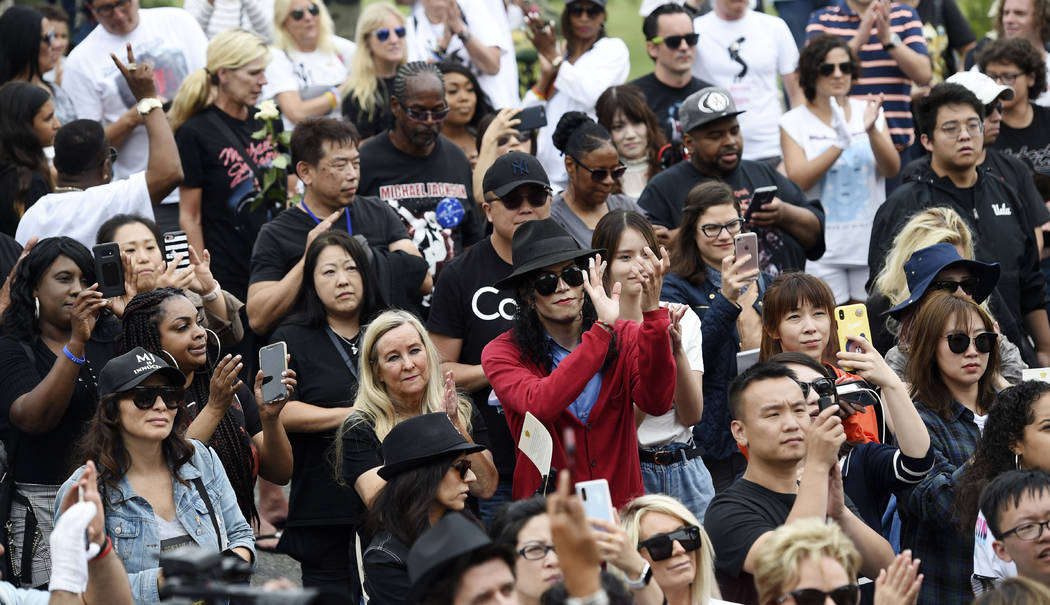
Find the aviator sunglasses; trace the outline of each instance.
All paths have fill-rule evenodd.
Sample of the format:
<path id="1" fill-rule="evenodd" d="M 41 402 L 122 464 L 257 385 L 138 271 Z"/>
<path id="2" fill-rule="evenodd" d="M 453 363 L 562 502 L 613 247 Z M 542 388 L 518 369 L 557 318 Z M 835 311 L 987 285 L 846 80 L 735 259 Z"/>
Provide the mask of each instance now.
<path id="1" fill-rule="evenodd" d="M 548 296 L 555 292 L 557 288 L 559 279 L 563 280 L 569 287 L 577 287 L 582 285 L 584 281 L 583 269 L 574 263 L 567 266 L 562 270 L 560 275 L 550 271 L 541 271 L 533 281 L 533 287 L 536 292 L 543 296 Z"/>
<path id="2" fill-rule="evenodd" d="M 698 526 L 690 525 L 671 532 L 655 535 L 639 543 L 638 548 L 646 547 L 653 561 L 666 560 L 672 556 L 673 544 L 677 541 L 687 553 L 697 550 L 701 544 Z"/>
<path id="3" fill-rule="evenodd" d="M 392 31 L 399 38 L 404 38 L 406 34 L 406 29 L 403 25 L 393 29 L 385 28 L 375 30 L 374 33 L 377 39 L 381 42 L 387 41 Z"/>
<path id="4" fill-rule="evenodd" d="M 827 592 L 812 588 L 807 588 L 796 590 L 782 596 L 774 602 L 778 604 L 783 603 L 790 598 L 794 599 L 796 605 L 823 605 L 829 597 L 837 605 L 857 605 L 860 600 L 860 589 L 858 585 L 844 585 Z"/>
<path id="5" fill-rule="evenodd" d="M 142 410 L 146 410 L 151 409 L 154 405 L 158 396 L 162 399 L 165 405 L 169 409 L 177 409 L 181 404 L 184 394 L 184 389 L 172 386 L 137 386 L 121 393 L 121 397 L 131 397 L 133 402 L 136 407 Z"/>
<path id="6" fill-rule="evenodd" d="M 317 4 L 311 4 L 306 11 L 303 9 L 295 9 L 290 11 L 290 15 L 293 19 L 297 21 L 302 20 L 305 16 L 305 12 L 306 12 L 315 17 L 319 15 L 320 9 Z"/>
<path id="7" fill-rule="evenodd" d="M 818 66 L 818 73 L 822 76 L 827 77 L 832 75 L 837 67 L 843 75 L 852 75 L 853 71 L 852 62 L 846 61 L 845 62 L 833 63 L 823 63 Z"/>
<path id="8" fill-rule="evenodd" d="M 969 335 L 961 333 L 950 334 L 946 337 L 949 349 L 952 353 L 959 354 L 966 352 L 972 342 L 979 353 L 986 354 L 990 352 L 997 343 L 998 335 L 993 332 L 983 332 L 972 338 Z"/>

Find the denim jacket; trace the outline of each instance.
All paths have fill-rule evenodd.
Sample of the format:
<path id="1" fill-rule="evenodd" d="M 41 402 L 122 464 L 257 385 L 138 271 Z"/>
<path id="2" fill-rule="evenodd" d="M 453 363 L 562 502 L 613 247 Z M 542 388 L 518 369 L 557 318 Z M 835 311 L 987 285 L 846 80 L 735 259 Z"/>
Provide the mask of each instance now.
<path id="1" fill-rule="evenodd" d="M 240 511 L 233 489 L 216 453 L 202 442 L 190 439 L 194 452 L 192 458 L 179 469 L 178 474 L 188 485 L 173 480 L 174 499 L 177 519 L 199 547 L 210 550 L 227 550 L 237 547 L 245 547 L 251 551 L 253 570 L 256 562 L 253 532 Z M 106 511 L 106 530 L 113 543 L 114 551 L 119 557 L 128 573 L 135 602 L 140 605 L 147 603 L 160 603 L 157 580 L 159 570 L 160 544 L 155 514 L 149 501 L 135 494 L 125 476 L 119 480 L 119 492 L 105 494 L 110 506 Z M 193 481 L 199 477 L 205 486 L 218 518 L 222 544 L 221 549 L 205 502 L 198 494 Z M 60 487 L 56 502 L 61 502 L 64 495 L 80 477 L 85 468 L 81 467 Z M 55 511 L 56 522 L 61 513 Z"/>

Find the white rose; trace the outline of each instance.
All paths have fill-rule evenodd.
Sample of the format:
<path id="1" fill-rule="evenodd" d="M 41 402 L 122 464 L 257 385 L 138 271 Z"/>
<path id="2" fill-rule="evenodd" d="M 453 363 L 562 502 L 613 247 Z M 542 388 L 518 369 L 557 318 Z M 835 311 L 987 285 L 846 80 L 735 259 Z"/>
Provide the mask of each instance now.
<path id="1" fill-rule="evenodd" d="M 258 119 L 271 120 L 280 117 L 280 112 L 274 100 L 270 99 L 261 102 L 259 106 L 259 111 L 255 114 L 255 118 Z"/>

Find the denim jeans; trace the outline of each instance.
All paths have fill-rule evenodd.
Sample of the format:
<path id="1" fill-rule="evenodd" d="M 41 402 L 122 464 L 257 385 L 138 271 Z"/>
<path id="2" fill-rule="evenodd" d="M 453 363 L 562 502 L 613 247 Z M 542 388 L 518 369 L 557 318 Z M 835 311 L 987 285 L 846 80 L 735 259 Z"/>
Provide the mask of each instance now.
<path id="1" fill-rule="evenodd" d="M 642 477 L 647 494 L 662 493 L 674 497 L 687 507 L 702 524 L 708 506 L 715 494 L 714 488 L 710 474 L 700 456 L 687 461 L 680 460 L 669 465 L 661 465 L 649 462 L 641 462 Z M 656 448 L 656 451 L 674 451 L 692 448 L 691 444 L 679 443 L 673 443 Z"/>

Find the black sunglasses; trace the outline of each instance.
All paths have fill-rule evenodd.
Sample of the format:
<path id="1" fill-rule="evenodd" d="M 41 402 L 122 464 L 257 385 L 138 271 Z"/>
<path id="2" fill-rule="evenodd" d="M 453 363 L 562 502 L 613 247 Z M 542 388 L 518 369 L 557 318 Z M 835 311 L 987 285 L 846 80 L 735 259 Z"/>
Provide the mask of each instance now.
<path id="1" fill-rule="evenodd" d="M 837 605 L 857 605 L 860 600 L 860 587 L 856 585 L 844 585 L 827 592 L 818 589 L 808 588 L 796 590 L 784 595 L 774 602 L 780 604 L 792 597 L 797 605 L 824 605 L 828 597 Z"/>
<path id="2" fill-rule="evenodd" d="M 466 478 L 467 472 L 471 470 L 472 465 L 469 459 L 464 458 L 459 460 L 452 464 L 451 468 L 457 471 L 461 479 L 465 480 Z"/>
<path id="3" fill-rule="evenodd" d="M 290 11 L 290 15 L 293 19 L 297 21 L 302 20 L 305 16 L 305 12 L 307 12 L 311 15 L 316 17 L 320 14 L 320 9 L 317 4 L 311 4 L 304 12 L 304 9 L 295 9 Z"/>
<path id="4" fill-rule="evenodd" d="M 41 41 L 49 46 L 53 45 L 54 40 L 56 33 L 54 29 L 52 29 L 46 33 L 41 36 Z"/>
<path id="5" fill-rule="evenodd" d="M 996 111 L 1002 113 L 1002 103 L 998 100 L 994 102 L 984 106 L 984 114 L 986 118 Z"/>
<path id="6" fill-rule="evenodd" d="M 617 168 L 611 170 L 605 169 L 592 169 L 583 164 L 580 160 L 570 155 L 575 162 L 579 166 L 590 173 L 592 181 L 599 183 L 603 182 L 610 174 L 614 180 L 618 180 L 625 174 L 627 167 L 621 163 Z"/>
<path id="7" fill-rule="evenodd" d="M 490 201 L 500 201 L 508 211 L 517 211 L 525 201 L 531 206 L 537 208 L 544 206 L 547 202 L 550 190 L 546 188 L 537 186 L 531 187 L 517 188 L 504 197 L 500 198 L 496 198 Z"/>
<path id="8" fill-rule="evenodd" d="M 573 4 L 566 9 L 570 16 L 579 16 L 585 13 L 592 19 L 597 17 L 604 13 L 604 8 L 592 4 L 586 7 L 577 4 Z"/>
<path id="9" fill-rule="evenodd" d="M 438 123 L 446 119 L 450 111 L 450 106 L 446 106 L 440 109 L 432 109 L 428 110 L 415 109 L 408 106 L 399 99 L 397 99 L 409 119 L 421 123 L 433 122 Z"/>
<path id="10" fill-rule="evenodd" d="M 946 280 L 940 280 L 932 282 L 930 287 L 934 290 L 944 290 L 950 292 L 954 292 L 961 287 L 964 293 L 973 298 L 980 283 L 979 279 L 975 277 L 970 277 L 960 281 Z"/>
<path id="11" fill-rule="evenodd" d="M 391 29 L 386 28 L 375 30 L 376 38 L 381 42 L 385 42 L 390 37 Z M 404 38 L 406 34 L 406 30 L 404 26 L 400 26 L 393 29 L 393 33 L 399 38 Z"/>
<path id="12" fill-rule="evenodd" d="M 690 525 L 671 532 L 655 535 L 639 543 L 638 548 L 646 548 L 653 562 L 667 559 L 672 556 L 674 542 L 678 542 L 686 552 L 691 552 L 700 548 L 701 544 L 698 526 Z"/>
<path id="13" fill-rule="evenodd" d="M 92 6 L 94 12 L 103 17 L 109 17 L 115 9 L 122 8 L 130 4 L 131 0 L 118 0 L 116 3 L 100 6 Z"/>
<path id="14" fill-rule="evenodd" d="M 503 135 L 497 139 L 497 145 L 501 147 L 509 143 L 512 137 L 516 139 L 520 143 L 525 143 L 531 140 L 531 131 L 526 131 L 511 135 Z"/>
<path id="15" fill-rule="evenodd" d="M 976 349 L 979 353 L 986 354 L 990 352 L 997 343 L 998 334 L 991 332 L 984 332 L 972 338 L 969 335 L 961 333 L 950 334 L 946 337 L 949 349 L 952 353 L 961 354 L 967 351 L 972 341 Z"/>
<path id="16" fill-rule="evenodd" d="M 147 410 L 152 408 L 156 401 L 157 397 L 161 397 L 165 405 L 169 409 L 177 409 L 181 404 L 184 394 L 184 389 L 172 386 L 137 386 L 121 393 L 119 397 L 131 397 L 133 402 L 136 407 L 142 410 Z"/>
<path id="17" fill-rule="evenodd" d="M 825 77 L 833 75 L 836 66 L 843 75 L 852 75 L 853 71 L 853 66 L 851 62 L 845 61 L 846 62 L 832 63 L 821 63 L 818 68 L 818 74 Z"/>
<path id="18" fill-rule="evenodd" d="M 655 46 L 664 42 L 669 49 L 676 49 L 680 48 L 683 41 L 690 47 L 695 47 L 698 42 L 699 34 L 695 33 L 683 35 L 675 35 L 664 37 L 655 37 L 650 40 Z"/>
<path id="19" fill-rule="evenodd" d="M 560 275 L 550 271 L 542 271 L 533 279 L 533 289 L 539 294 L 543 296 L 548 296 L 555 292 L 558 285 L 559 279 L 564 281 L 569 287 L 577 287 L 582 285 L 584 281 L 583 268 L 573 263 L 564 268 L 561 272 Z"/>

